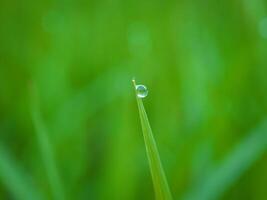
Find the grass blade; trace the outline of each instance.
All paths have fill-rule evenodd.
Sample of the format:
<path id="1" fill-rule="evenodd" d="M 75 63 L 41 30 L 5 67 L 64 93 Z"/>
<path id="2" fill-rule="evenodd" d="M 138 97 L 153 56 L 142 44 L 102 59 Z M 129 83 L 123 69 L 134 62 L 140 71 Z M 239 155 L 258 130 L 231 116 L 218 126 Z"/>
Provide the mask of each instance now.
<path id="1" fill-rule="evenodd" d="M 208 200 L 219 199 L 223 194 L 225 192 L 263 155 L 267 148 L 267 121 L 263 121 L 260 125 L 247 136 L 238 144 L 224 161 L 215 168 L 206 176 L 202 178 L 200 183 L 196 183 L 196 184 L 186 195 L 183 199 L 186 200 L 194 200 L 203 199 Z"/>
<path id="2" fill-rule="evenodd" d="M 155 192 L 156 199 L 159 200 L 170 200 L 173 198 L 172 197 L 168 184 L 163 168 L 161 162 L 157 147 L 147 115 L 141 98 L 138 97 L 137 92 L 136 93 L 137 102 L 140 116 L 140 117 L 143 133 L 144 140 L 150 168 L 151 173 Z M 133 82 L 134 86 L 136 92 L 136 85 L 135 80 L 134 79 Z"/>
<path id="3" fill-rule="evenodd" d="M 42 158 L 44 163 L 44 165 L 48 178 L 49 183 L 52 191 L 53 197 L 56 200 L 61 200 L 66 199 L 63 190 L 63 186 L 59 176 L 59 173 L 57 169 L 53 151 L 52 146 L 48 137 L 48 134 L 45 126 L 42 119 L 40 111 L 38 98 L 35 90 L 32 90 L 31 97 L 31 111 L 33 123 L 36 131 L 37 139 L 38 144 L 40 149 Z"/>
<path id="4" fill-rule="evenodd" d="M 14 199 L 23 200 L 39 200 L 44 199 L 40 196 L 42 196 L 37 189 L 34 184 L 32 179 L 18 164 L 15 160 L 10 154 L 6 148 L 0 144 L 0 177 L 1 181 L 6 187 L 10 194 Z"/>

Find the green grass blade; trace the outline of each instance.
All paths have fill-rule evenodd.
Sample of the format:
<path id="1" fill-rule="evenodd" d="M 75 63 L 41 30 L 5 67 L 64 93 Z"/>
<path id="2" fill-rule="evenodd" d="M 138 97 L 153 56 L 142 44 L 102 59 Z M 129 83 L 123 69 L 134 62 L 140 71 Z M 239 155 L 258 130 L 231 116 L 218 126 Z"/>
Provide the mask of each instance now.
<path id="1" fill-rule="evenodd" d="M 94 114 L 101 108 L 109 104 L 118 97 L 126 95 L 128 90 L 127 85 L 123 86 L 120 84 L 123 82 L 127 82 L 129 75 L 124 71 L 112 70 L 98 77 L 93 81 L 88 84 L 87 86 L 76 93 L 60 106 L 53 119 L 52 126 L 55 130 L 55 132 L 59 137 L 63 137 L 72 133 L 76 133 L 77 129 L 78 129 L 85 123 L 87 118 L 92 116 Z M 107 90 L 106 85 L 110 85 Z"/>
<path id="2" fill-rule="evenodd" d="M 52 193 L 55 200 L 61 200 L 65 199 L 64 191 L 63 190 L 63 186 L 59 176 L 59 173 L 57 169 L 53 151 L 52 146 L 48 137 L 48 134 L 46 128 L 42 119 L 41 116 L 38 99 L 36 94 L 34 93 L 37 91 L 32 90 L 31 97 L 32 102 L 31 105 L 32 105 L 31 110 L 32 118 L 36 133 L 37 137 L 38 146 L 39 146 L 44 165 L 48 178 L 49 184 L 51 188 Z"/>
<path id="3" fill-rule="evenodd" d="M 26 172 L 25 174 L 25 172 L 11 156 L 6 148 L 4 148 L 1 143 L 0 146 L 0 177 L 1 181 L 5 186 L 10 193 L 10 197 L 11 195 L 14 199 L 23 200 L 38 200 L 42 199 L 41 195 L 42 196 L 32 182 L 31 177 L 30 178 Z"/>
<path id="4" fill-rule="evenodd" d="M 172 197 L 168 184 L 163 168 L 161 162 L 157 147 L 147 115 L 141 98 L 138 97 L 136 93 L 137 102 L 140 116 L 141 123 L 145 145 L 149 163 L 151 173 L 155 192 L 156 199 L 159 200 L 170 200 L 173 198 Z M 133 80 L 134 87 L 136 92 L 136 86 L 135 81 L 135 80 Z"/>
<path id="5" fill-rule="evenodd" d="M 204 177 L 189 191 L 183 199 L 186 200 L 195 200 L 202 199 L 209 200 L 218 199 L 253 165 L 256 161 L 262 157 L 267 148 L 267 121 L 265 121 L 241 141 L 225 159 L 218 167 L 211 171 Z"/>

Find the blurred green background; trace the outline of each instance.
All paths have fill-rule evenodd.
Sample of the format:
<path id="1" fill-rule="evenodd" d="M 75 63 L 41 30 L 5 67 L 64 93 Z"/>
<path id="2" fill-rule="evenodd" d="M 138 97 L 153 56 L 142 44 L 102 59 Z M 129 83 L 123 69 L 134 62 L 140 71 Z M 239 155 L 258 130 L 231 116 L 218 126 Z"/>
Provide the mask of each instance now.
<path id="1" fill-rule="evenodd" d="M 91 199 L 96 200 L 108 199 L 117 200 L 154 199 L 154 193 L 139 120 L 138 112 L 131 81 L 132 77 L 136 77 L 137 82 L 146 85 L 150 91 L 144 102 L 158 146 L 161 158 L 174 199 L 193 200 L 226 199 L 263 200 L 267 198 L 267 6 L 267 0 L 219 1 L 194 1 L 190 0 L 168 1 L 159 0 L 137 1 L 127 0 L 81 1 L 16 1 L 0 0 L 0 199 L 56 199 Z"/>

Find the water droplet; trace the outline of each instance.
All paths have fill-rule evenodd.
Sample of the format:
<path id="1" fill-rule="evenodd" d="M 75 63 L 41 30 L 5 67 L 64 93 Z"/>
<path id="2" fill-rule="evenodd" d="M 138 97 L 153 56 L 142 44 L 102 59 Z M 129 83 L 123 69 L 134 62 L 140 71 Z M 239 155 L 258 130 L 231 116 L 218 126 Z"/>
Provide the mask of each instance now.
<path id="1" fill-rule="evenodd" d="M 144 98 L 148 95 L 148 91 L 146 87 L 147 86 L 141 85 L 136 85 L 137 96 L 140 98 Z"/>

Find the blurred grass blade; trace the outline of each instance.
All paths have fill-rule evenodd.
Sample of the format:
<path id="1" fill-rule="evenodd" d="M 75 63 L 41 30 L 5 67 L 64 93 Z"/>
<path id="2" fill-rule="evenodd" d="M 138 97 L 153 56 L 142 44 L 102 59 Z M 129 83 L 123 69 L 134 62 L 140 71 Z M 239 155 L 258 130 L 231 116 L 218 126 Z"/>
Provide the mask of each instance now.
<path id="1" fill-rule="evenodd" d="M 62 200 L 65 199 L 63 188 L 59 175 L 56 165 L 52 148 L 51 144 L 49 140 L 47 131 L 42 119 L 40 111 L 38 98 L 36 93 L 37 91 L 32 88 L 31 93 L 31 111 L 33 123 L 36 131 L 38 143 L 41 153 L 48 179 L 52 192 L 54 199 L 58 200 Z"/>
<path id="2" fill-rule="evenodd" d="M 137 91 L 136 93 L 136 97 L 139 111 L 140 117 L 143 133 L 144 140 L 145 142 L 146 150 L 149 162 L 150 168 L 151 173 L 154 187 L 156 199 L 159 200 L 170 200 L 173 198 L 172 197 L 168 184 L 162 165 L 156 144 L 148 119 L 142 100 L 142 99 L 137 96 Z M 134 86 L 135 92 L 136 90 L 136 84 L 134 79 L 133 81 Z"/>
<path id="3" fill-rule="evenodd" d="M 11 195 L 14 199 L 23 200 L 38 200 L 42 199 L 41 196 L 37 190 L 31 182 L 29 177 L 22 170 L 14 160 L 9 154 L 7 150 L 1 145 L 0 146 L 0 177 L 1 181 L 5 186 L 10 193 L 10 197 Z"/>
<path id="4" fill-rule="evenodd" d="M 193 189 L 188 192 L 184 199 L 187 200 L 194 200 L 203 199 L 208 200 L 219 199 L 225 191 L 239 179 L 262 155 L 266 151 L 267 147 L 267 121 L 264 121 L 260 126 L 241 141 L 229 155 L 227 158 L 205 177 L 202 178 L 199 183 L 194 186 Z"/>
<path id="5" fill-rule="evenodd" d="M 62 103 L 54 117 L 52 126 L 54 129 L 56 134 L 61 138 L 72 133 L 76 133 L 77 129 L 78 129 L 85 123 L 87 118 L 97 112 L 101 108 L 107 105 L 115 99 L 120 96 L 126 96 L 128 89 L 127 84 L 121 85 L 122 82 L 127 82 L 129 76 L 127 72 L 119 70 L 112 70 L 107 72 L 100 76 L 90 83 L 87 86 L 76 93 L 69 99 L 65 102 Z M 107 90 L 106 85 L 110 85 Z"/>

